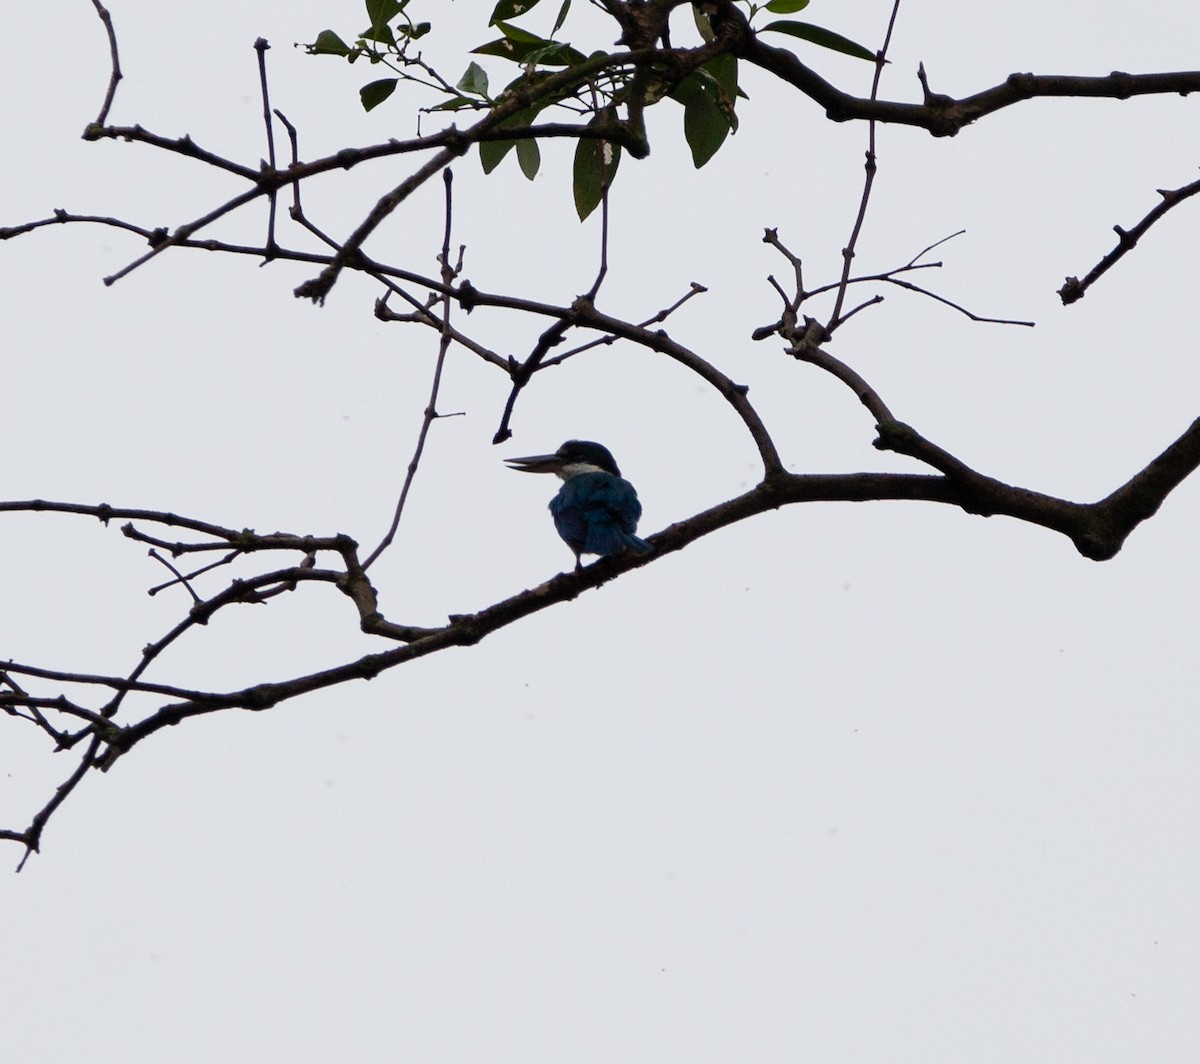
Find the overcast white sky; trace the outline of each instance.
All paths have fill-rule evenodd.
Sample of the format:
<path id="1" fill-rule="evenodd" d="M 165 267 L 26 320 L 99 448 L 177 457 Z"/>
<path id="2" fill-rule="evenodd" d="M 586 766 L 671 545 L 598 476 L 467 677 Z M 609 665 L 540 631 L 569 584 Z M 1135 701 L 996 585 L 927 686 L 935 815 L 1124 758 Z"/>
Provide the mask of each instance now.
<path id="1" fill-rule="evenodd" d="M 176 1064 L 355 1061 L 552 1062 L 1182 1062 L 1200 1059 L 1200 660 L 1195 647 L 1200 482 L 1190 481 L 1106 564 L 1095 565 L 1050 532 L 928 505 L 797 506 L 741 525 L 465 649 L 256 715 L 221 715 L 163 733 L 79 788 L 21 875 L 0 874 L 1 1036 L 6 1060 Z M 1067 274 L 1084 274 L 1164 188 L 1196 178 L 1197 98 L 1029 102 L 940 142 L 908 129 L 880 131 L 880 176 L 858 263 L 886 269 L 953 231 L 938 289 L 980 313 L 1036 319 L 1034 331 L 980 325 L 898 293 L 839 334 L 834 350 L 877 386 L 898 416 L 990 475 L 1079 500 L 1106 495 L 1200 415 L 1195 204 L 1185 206 L 1073 308 L 1054 294 Z M 174 251 L 108 289 L 99 280 L 143 251 L 115 230 L 47 230 L 0 246 L 5 305 L 2 494 L 175 510 L 228 525 L 377 539 L 385 529 L 426 399 L 435 338 L 372 318 L 373 287 L 347 276 L 322 310 L 290 296 L 312 270 Z M 865 135 L 747 76 L 741 131 L 703 172 L 691 169 L 674 111 L 659 117 L 650 159 L 624 163 L 614 196 L 609 310 L 644 318 L 700 282 L 712 290 L 671 319 L 671 332 L 746 384 L 795 471 L 916 468 L 871 449 L 872 423 L 848 391 L 748 335 L 775 316 L 765 225 L 804 255 L 809 281 L 834 274 L 858 198 Z M 400 537 L 376 574 L 388 618 L 421 625 L 485 606 L 570 566 L 544 507 L 554 483 L 505 471 L 501 457 L 551 450 L 570 435 L 604 440 L 641 493 L 647 535 L 743 489 L 756 474 L 754 449 L 717 397 L 673 366 L 614 347 L 548 375 L 521 400 L 510 445 L 492 447 L 505 381 L 459 352 L 449 364 L 437 423 Z M 264 154 L 253 40 L 269 38 L 273 100 L 300 129 L 304 157 L 412 133 L 409 95 L 364 116 L 355 91 L 372 73 L 292 49 L 328 25 L 352 35 L 364 22 L 358 2 L 230 0 L 162 5 L 111 0 L 126 75 L 112 116 L 254 163 Z M 5 149 L 0 226 L 67 208 L 173 227 L 238 191 L 238 183 L 140 145 L 81 142 L 107 79 L 107 46 L 88 2 L 8 5 L 0 110 Z M 1176 2 L 982 5 L 904 0 L 883 94 L 916 100 L 918 59 L 937 90 L 964 96 L 1019 70 L 1055 73 L 1196 69 L 1200 13 Z M 178 595 L 145 596 L 165 573 L 115 529 L 68 517 L 6 514 L 0 522 L 0 657 L 88 671 L 123 672 L 188 606 Z M 532 185 L 509 162 L 485 181 L 473 156 L 456 166 L 456 231 L 476 285 L 565 303 L 591 282 L 598 225 L 573 220 L 566 155 L 552 148 Z M 218 688 L 312 671 L 373 649 L 341 596 L 317 589 L 221 617 L 154 669 L 153 678 Z M 27 727 L 0 725 L 0 823 L 22 827 L 69 769 Z M 305 196 L 314 220 L 341 235 L 406 171 L 394 160 L 315 182 Z M 368 245 L 378 257 L 434 271 L 440 182 Z M 457 77 L 491 3 L 412 0 L 448 28 L 429 47 Z M 816 0 L 805 16 L 875 46 L 890 5 Z M 496 349 L 525 353 L 542 325 L 479 313 L 469 323 Z M 816 67 L 845 88 L 866 91 L 868 65 L 817 54 Z M 256 240 L 263 226 L 257 207 L 218 232 Z"/>

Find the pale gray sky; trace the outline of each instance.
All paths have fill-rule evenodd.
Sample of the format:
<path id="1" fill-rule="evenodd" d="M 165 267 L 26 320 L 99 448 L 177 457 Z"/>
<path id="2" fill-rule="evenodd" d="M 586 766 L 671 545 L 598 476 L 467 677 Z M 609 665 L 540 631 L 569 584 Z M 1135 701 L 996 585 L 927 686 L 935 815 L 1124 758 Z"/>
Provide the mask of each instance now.
<path id="1" fill-rule="evenodd" d="M 737 526 L 483 642 L 259 715 L 220 715 L 163 733 L 78 789 L 21 875 L 0 874 L 0 931 L 7 960 L 0 1027 L 11 1060 L 142 1064 L 422 1061 L 552 1064 L 1185 1062 L 1200 1058 L 1200 816 L 1196 544 L 1200 482 L 1188 482 L 1103 566 L 1043 530 L 917 503 L 795 507 Z M 1166 188 L 1196 178 L 1196 98 L 1126 101 L 1031 101 L 943 141 L 903 128 L 880 130 L 880 173 L 858 264 L 886 269 L 956 229 L 936 285 L 979 313 L 1036 319 L 1036 330 L 983 326 L 898 293 L 839 333 L 835 350 L 878 387 L 897 415 L 988 474 L 1079 500 L 1106 495 L 1198 416 L 1197 206 L 1186 205 L 1073 308 L 1054 294 L 1067 274 L 1083 274 Z M 143 251 L 115 230 L 48 230 L 0 245 L 5 314 L 3 495 L 173 509 L 233 526 L 379 538 L 386 526 L 426 399 L 436 338 L 372 318 L 373 286 L 346 276 L 322 310 L 291 298 L 312 269 L 174 251 L 108 289 L 99 280 Z M 872 449 L 873 424 L 848 391 L 747 336 L 777 311 L 765 275 L 784 269 L 760 238 L 773 225 L 816 277 L 835 273 L 859 194 L 866 127 L 834 124 L 749 75 L 740 132 L 703 172 L 691 169 L 674 111 L 659 115 L 651 158 L 624 162 L 614 195 L 609 310 L 645 318 L 700 281 L 711 289 L 671 320 L 670 330 L 745 384 L 796 471 L 916 468 Z M 506 395 L 503 379 L 459 352 L 450 361 L 440 406 L 467 415 L 438 423 L 398 541 L 375 575 L 391 620 L 434 624 L 529 587 L 572 564 L 545 510 L 552 482 L 508 473 L 500 458 L 549 450 L 571 435 L 606 441 L 643 498 L 647 535 L 741 490 L 756 473 L 754 449 L 717 396 L 673 367 L 615 347 L 549 374 L 521 400 L 510 446 L 489 445 Z M 269 38 L 273 101 L 300 129 L 305 157 L 413 132 L 403 98 L 364 116 L 355 91 L 372 74 L 291 48 L 328 25 L 352 34 L 363 20 L 358 3 L 245 1 L 151 5 L 111 0 L 126 75 L 112 116 L 255 163 L 264 153 L 253 40 Z M 0 109 L 6 152 L 0 226 L 69 208 L 173 227 L 238 191 L 237 183 L 139 145 L 81 142 L 107 79 L 107 48 L 90 3 L 56 1 L 8 9 Z M 965 96 L 1018 71 L 1095 74 L 1197 68 L 1200 14 L 1178 3 L 970 5 L 904 0 L 883 95 L 916 100 L 919 59 L 937 90 Z M 81 518 L 7 514 L 0 523 L 0 656 L 89 671 L 122 671 L 187 608 L 178 595 L 145 596 L 165 573 L 117 531 Z M 474 156 L 456 166 L 457 231 L 476 285 L 565 302 L 591 282 L 598 226 L 574 221 L 565 150 L 546 149 L 543 175 L 526 184 L 511 161 L 485 180 Z M 336 592 L 313 590 L 220 618 L 156 667 L 152 678 L 220 687 L 305 673 L 376 648 Z M 0 822 L 21 827 L 69 768 L 28 729 L 7 721 L 0 739 Z M 305 203 L 315 221 L 342 235 L 405 170 L 394 160 L 313 183 Z M 440 227 L 440 183 L 374 239 L 369 251 L 432 272 Z M 814 2 L 805 16 L 874 46 L 890 5 Z M 457 76 L 490 3 L 412 0 L 475 36 L 445 35 L 446 68 Z M 498 350 L 526 352 L 541 325 L 480 312 L 470 322 Z M 868 65 L 816 54 L 815 66 L 845 88 L 866 92 Z M 220 232 L 256 240 L 263 224 L 257 207 Z"/>

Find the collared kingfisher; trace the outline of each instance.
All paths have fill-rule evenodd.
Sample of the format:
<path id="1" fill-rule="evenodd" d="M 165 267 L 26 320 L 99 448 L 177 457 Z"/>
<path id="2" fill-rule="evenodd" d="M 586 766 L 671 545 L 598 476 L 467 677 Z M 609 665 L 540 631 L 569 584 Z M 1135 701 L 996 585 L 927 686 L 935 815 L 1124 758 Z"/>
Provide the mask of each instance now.
<path id="1" fill-rule="evenodd" d="M 642 509 L 634 487 L 622 477 L 611 453 L 603 446 L 592 441 L 568 440 L 553 454 L 505 459 L 510 468 L 523 472 L 556 474 L 565 482 L 549 505 L 558 533 L 575 555 L 577 571 L 581 566 L 581 554 L 611 555 L 631 551 L 643 553 L 653 549 L 647 542 L 634 534 Z"/>

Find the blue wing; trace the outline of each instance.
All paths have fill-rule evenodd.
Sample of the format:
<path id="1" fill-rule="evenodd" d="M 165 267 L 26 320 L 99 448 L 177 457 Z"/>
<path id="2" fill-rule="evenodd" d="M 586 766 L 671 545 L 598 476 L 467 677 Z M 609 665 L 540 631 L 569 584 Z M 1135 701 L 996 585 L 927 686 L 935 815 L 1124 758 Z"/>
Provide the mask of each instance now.
<path id="1" fill-rule="evenodd" d="M 602 555 L 618 554 L 627 550 L 650 551 L 649 545 L 634 534 L 643 509 L 633 486 L 622 478 L 603 472 L 577 474 L 566 482 L 551 502 L 550 507 L 559 534 L 577 555 L 584 553 Z"/>

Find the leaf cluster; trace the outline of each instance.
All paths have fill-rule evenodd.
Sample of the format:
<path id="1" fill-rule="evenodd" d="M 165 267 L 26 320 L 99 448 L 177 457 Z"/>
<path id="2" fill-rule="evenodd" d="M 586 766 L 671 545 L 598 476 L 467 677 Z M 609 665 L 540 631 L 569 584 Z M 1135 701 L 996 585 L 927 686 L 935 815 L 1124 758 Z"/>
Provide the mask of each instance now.
<path id="1" fill-rule="evenodd" d="M 511 152 L 530 181 L 540 172 L 542 135 L 563 135 L 568 131 L 539 129 L 537 122 L 550 109 L 565 111 L 574 125 L 576 144 L 572 173 L 574 200 L 581 221 L 595 209 L 616 176 L 623 144 L 645 151 L 644 110 L 669 98 L 683 107 L 682 128 L 696 168 L 704 166 L 738 127 L 737 100 L 748 98 L 738 85 L 738 60 L 722 37 L 720 5 L 691 3 L 700 48 L 678 49 L 671 45 L 669 16 L 680 0 L 651 5 L 661 16 L 659 26 L 636 35 L 627 27 L 621 43 L 633 45 L 632 51 L 586 50 L 559 36 L 571 14 L 572 0 L 562 0 L 545 36 L 529 28 L 525 21 L 541 0 L 497 0 L 486 27 L 499 33 L 470 50 L 473 55 L 501 59 L 519 67 L 519 73 L 496 92 L 484 67 L 473 58 L 456 80 L 443 79 L 413 46 L 433 30 L 432 21 L 417 21 L 409 10 L 421 0 L 365 0 L 369 25 L 348 44 L 335 30 L 322 30 L 306 51 L 387 66 L 393 73 L 365 84 L 359 89 L 361 104 L 368 112 L 389 99 L 402 81 L 419 83 L 441 97 L 424 111 L 492 111 L 518 96 L 525 106 L 507 110 L 496 126 L 515 135 L 479 141 L 478 152 L 485 173 L 491 173 Z M 826 28 L 793 19 L 781 19 L 754 26 L 758 14 L 793 14 L 807 7 L 810 0 L 773 0 L 763 5 L 743 0 L 737 5 L 756 32 L 785 34 L 811 45 L 874 62 L 872 51 Z M 616 5 L 600 5 L 612 14 Z"/>

